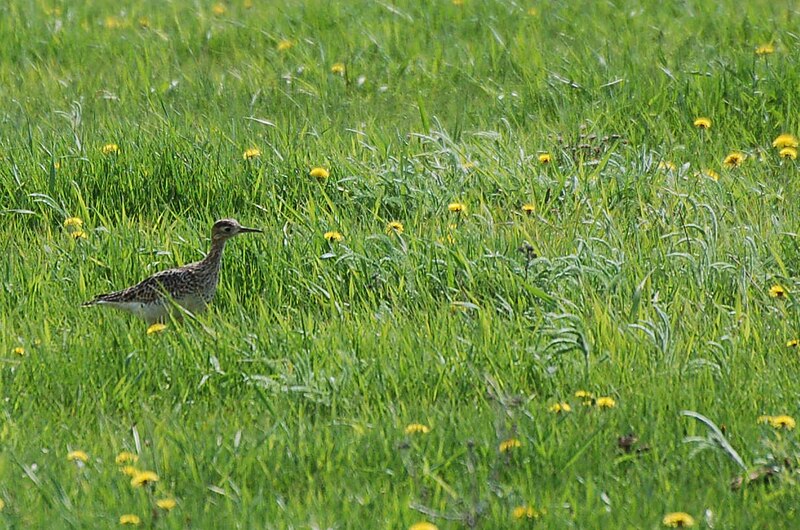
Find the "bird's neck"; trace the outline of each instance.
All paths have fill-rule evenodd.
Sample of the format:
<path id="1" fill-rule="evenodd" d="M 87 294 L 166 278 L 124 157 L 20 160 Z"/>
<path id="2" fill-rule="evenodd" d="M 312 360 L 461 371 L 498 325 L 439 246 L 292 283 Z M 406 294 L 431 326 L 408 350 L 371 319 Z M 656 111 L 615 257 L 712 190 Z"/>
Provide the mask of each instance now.
<path id="1" fill-rule="evenodd" d="M 213 241 L 210 250 L 207 255 L 201 262 L 205 265 L 214 266 L 218 266 L 221 260 L 225 245 L 226 241 L 227 240 L 221 239 Z"/>

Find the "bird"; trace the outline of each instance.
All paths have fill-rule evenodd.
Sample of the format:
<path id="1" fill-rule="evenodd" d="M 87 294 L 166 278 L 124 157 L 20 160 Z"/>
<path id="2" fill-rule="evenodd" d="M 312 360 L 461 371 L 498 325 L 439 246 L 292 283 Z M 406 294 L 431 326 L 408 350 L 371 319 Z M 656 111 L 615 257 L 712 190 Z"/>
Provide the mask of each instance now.
<path id="1" fill-rule="evenodd" d="M 148 326 L 158 323 L 164 323 L 173 314 L 180 319 L 182 310 L 175 311 L 175 305 L 192 314 L 204 311 L 213 298 L 217 287 L 222 256 L 225 245 L 228 240 L 242 233 L 262 233 L 260 229 L 244 227 L 235 219 L 228 218 L 217 220 L 213 225 L 211 232 L 211 245 L 210 250 L 204 259 L 176 268 L 161 271 L 135 285 L 122 290 L 99 295 L 81 305 L 88 306 L 103 305 L 127 311 L 145 320 Z"/>

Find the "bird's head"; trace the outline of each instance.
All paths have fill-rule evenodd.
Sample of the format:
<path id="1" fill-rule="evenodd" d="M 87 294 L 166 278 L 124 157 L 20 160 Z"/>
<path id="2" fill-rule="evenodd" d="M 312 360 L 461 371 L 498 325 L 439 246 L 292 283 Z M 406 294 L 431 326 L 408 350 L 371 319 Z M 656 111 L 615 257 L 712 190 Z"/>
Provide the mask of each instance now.
<path id="1" fill-rule="evenodd" d="M 257 232 L 259 233 L 263 230 L 252 228 L 244 227 L 236 219 L 222 219 L 215 222 L 212 228 L 212 241 L 224 241 L 242 233 Z"/>

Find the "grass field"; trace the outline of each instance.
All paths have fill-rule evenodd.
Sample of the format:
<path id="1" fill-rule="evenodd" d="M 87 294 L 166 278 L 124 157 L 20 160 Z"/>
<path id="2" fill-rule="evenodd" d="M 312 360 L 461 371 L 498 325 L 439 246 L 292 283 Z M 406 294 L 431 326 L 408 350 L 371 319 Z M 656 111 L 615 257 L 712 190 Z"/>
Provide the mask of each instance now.
<path id="1" fill-rule="evenodd" d="M 674 512 L 687 512 L 696 528 L 800 529 L 800 445 L 793 418 L 800 414 L 798 305 L 800 192 L 792 137 L 772 146 L 779 134 L 798 134 L 800 15 L 793 2 L 609 1 L 372 1 L 149 0 L 11 0 L 0 5 L 0 247 L 0 528 L 115 528 L 124 523 L 149 528 L 428 528 L 578 528 L 662 529 Z M 159 270 L 202 258 L 212 222 L 230 216 L 265 233 L 239 237 L 227 247 L 218 294 L 210 311 L 155 333 L 127 314 L 79 305 L 99 293 L 124 288 Z"/>

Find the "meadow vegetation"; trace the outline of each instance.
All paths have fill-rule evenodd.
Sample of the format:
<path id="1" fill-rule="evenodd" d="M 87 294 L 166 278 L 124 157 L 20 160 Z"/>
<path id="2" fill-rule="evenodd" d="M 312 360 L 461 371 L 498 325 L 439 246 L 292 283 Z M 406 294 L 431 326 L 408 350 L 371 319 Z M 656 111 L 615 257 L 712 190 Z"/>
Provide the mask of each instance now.
<path id="1" fill-rule="evenodd" d="M 12 528 L 395 528 L 647 528 L 798 528 L 798 409 L 798 202 L 797 155 L 800 18 L 792 2 L 610 1 L 369 1 L 11 0 L 0 4 L 0 243 L 0 526 Z M 233 240 L 226 250 L 218 295 L 209 313 L 154 331 L 125 314 L 79 305 L 96 294 L 126 287 L 155 272 L 202 258 L 214 219 L 230 216 L 266 232 Z"/>

